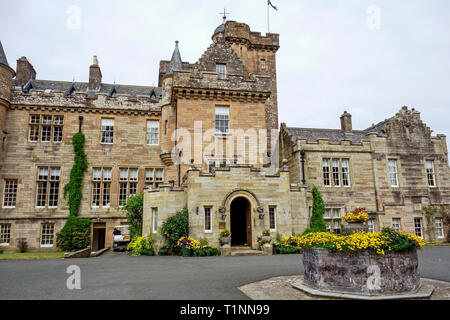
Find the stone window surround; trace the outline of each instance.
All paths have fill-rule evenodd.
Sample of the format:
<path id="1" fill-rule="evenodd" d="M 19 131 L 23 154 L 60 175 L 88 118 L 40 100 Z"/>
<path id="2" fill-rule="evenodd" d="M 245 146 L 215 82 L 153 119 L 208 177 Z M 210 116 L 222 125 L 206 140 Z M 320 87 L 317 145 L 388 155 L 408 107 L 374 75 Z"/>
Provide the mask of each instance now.
<path id="1" fill-rule="evenodd" d="M 151 208 L 152 214 L 152 233 L 155 234 L 158 232 L 158 223 L 159 225 L 158 216 L 158 209 L 157 207 L 153 207 Z M 156 214 L 156 220 L 155 217 L 155 212 Z M 155 227 L 156 225 L 156 229 Z"/>
<path id="2" fill-rule="evenodd" d="M 18 179 L 8 178 L 4 178 L 3 181 L 4 181 L 3 185 L 3 189 L 2 208 L 8 209 L 11 208 L 15 208 L 16 204 L 17 204 L 18 184 Z M 15 186 L 13 192 L 15 193 L 13 194 L 14 200 L 14 204 L 13 206 L 7 205 L 5 205 L 5 201 L 7 200 L 7 194 L 8 194 L 12 193 L 7 188 L 7 182 L 9 181 L 13 181 L 15 182 Z"/>
<path id="3" fill-rule="evenodd" d="M 389 156 L 387 165 L 388 171 L 388 178 L 389 186 L 392 188 L 399 188 L 400 186 L 399 176 L 400 162 L 398 157 L 390 157 Z M 389 162 L 391 161 L 395 161 L 396 176 L 396 180 L 397 184 L 396 185 L 392 185 L 390 177 L 390 171 Z"/>
<path id="4" fill-rule="evenodd" d="M 35 204 L 35 208 L 40 209 L 46 208 L 54 209 L 58 207 L 59 199 L 60 196 L 59 189 L 61 185 L 62 170 L 60 166 L 52 165 L 38 165 L 36 168 L 37 172 L 36 173 L 36 191 Z M 46 193 L 45 197 L 44 206 L 38 206 L 39 188 L 39 184 L 43 184 L 41 183 L 46 183 Z M 56 192 L 56 198 L 57 206 L 50 206 L 50 198 L 52 187 L 56 182 L 58 185 Z M 47 168 L 47 176 L 46 180 L 39 179 L 39 168 Z M 58 169 L 59 175 L 57 180 L 52 179 L 52 169 Z"/>
<path id="5" fill-rule="evenodd" d="M 32 143 L 36 143 L 40 142 L 45 143 L 54 143 L 58 144 L 62 143 L 64 122 L 64 114 L 55 113 L 57 114 L 49 113 L 42 114 L 40 113 L 28 113 L 28 127 L 27 138 L 28 142 Z M 42 137 L 43 127 L 50 127 L 50 135 L 48 141 L 42 141 Z M 37 135 L 36 140 L 30 140 L 31 134 L 31 128 L 37 129 Z M 60 135 L 60 141 L 59 139 L 55 141 L 55 128 L 61 128 L 59 137 Z M 51 117 L 50 123 L 44 123 L 43 121 L 44 117 Z M 32 119 L 33 116 L 39 116 L 39 122 L 33 122 Z M 57 122 L 57 117 L 59 119 Z"/>
<path id="6" fill-rule="evenodd" d="M 0 226 L 0 246 L 8 246 L 10 245 L 11 237 L 11 223 L 1 223 Z"/>
<path id="7" fill-rule="evenodd" d="M 160 138 L 161 140 L 160 134 L 160 130 L 161 126 L 160 119 L 156 118 L 149 118 L 147 119 L 146 120 L 146 134 L 145 139 L 147 147 L 148 146 L 156 146 L 160 145 Z M 153 122 L 158 122 L 157 131 L 152 133 L 157 135 L 157 143 L 148 143 L 150 142 L 149 138 L 149 134 L 153 134 L 149 132 L 149 123 Z M 166 126 L 165 129 L 166 131 Z"/>
<path id="8" fill-rule="evenodd" d="M 116 126 L 116 119 L 113 117 L 101 117 L 100 122 L 100 142 L 101 144 L 110 145 L 114 144 L 114 129 Z M 112 120 L 112 126 L 104 125 L 104 120 Z M 112 142 L 108 142 L 104 141 L 104 138 L 111 138 Z M 109 128 L 112 127 L 112 130 L 106 129 Z"/>
<path id="9" fill-rule="evenodd" d="M 203 214 L 204 229 L 204 233 L 212 233 L 213 231 L 213 206 L 211 205 L 204 205 L 203 208 L 204 216 Z M 206 229 L 206 209 L 209 209 L 210 219 L 210 229 Z"/>
<path id="10" fill-rule="evenodd" d="M 335 222 L 339 221 L 339 233 L 343 232 L 342 231 L 340 226 L 342 223 L 342 212 L 344 209 L 344 208 L 336 206 L 329 206 L 325 205 L 324 219 L 325 221 L 330 223 L 330 232 L 334 233 L 335 227 Z M 335 210 L 339 210 L 339 217 L 335 216 L 334 214 Z M 329 216 L 327 217 L 326 218 L 325 213 L 328 209 L 329 211 Z"/>
<path id="11" fill-rule="evenodd" d="M 94 208 L 110 208 L 111 206 L 111 184 L 113 180 L 112 174 L 113 168 L 113 166 L 92 166 L 91 179 L 91 183 L 92 187 L 91 192 L 91 207 Z M 109 205 L 103 205 L 104 197 L 105 183 L 109 183 Z M 98 198 L 99 205 L 94 205 L 94 186 L 95 184 L 99 184 L 99 191 L 98 195 L 99 199 Z M 110 169 L 111 175 L 110 179 L 105 179 L 104 176 L 104 169 Z M 99 169 L 101 170 L 99 179 L 94 179 L 94 173 L 95 169 Z"/>
<path id="12" fill-rule="evenodd" d="M 119 180 L 118 182 L 119 186 L 118 191 L 119 189 L 119 207 L 123 207 L 125 205 L 121 203 L 121 190 L 122 192 L 121 186 L 125 184 L 125 201 L 138 192 L 139 174 L 139 168 L 133 167 L 119 167 Z M 127 173 L 127 177 L 121 177 L 121 171 L 122 173 L 125 169 Z M 132 172 L 136 172 L 136 177 L 132 177 L 131 174 Z"/>
<path id="13" fill-rule="evenodd" d="M 268 208 L 269 226 L 269 230 L 272 232 L 276 232 L 277 230 L 277 205 L 273 204 L 275 205 L 269 205 Z M 271 228 L 271 223 L 270 219 L 271 219 L 270 213 L 270 209 L 274 209 L 273 210 L 274 228 Z"/>
<path id="14" fill-rule="evenodd" d="M 437 184 L 436 175 L 435 164 L 435 160 L 433 159 L 425 159 L 425 169 L 427 180 L 427 186 L 434 189 L 438 187 Z M 433 185 L 430 185 L 429 173 L 428 171 L 427 164 L 430 163 L 432 164 L 432 171 Z"/>
<path id="15" fill-rule="evenodd" d="M 414 224 L 414 234 L 422 239 L 423 239 L 424 236 L 423 231 L 423 221 L 422 217 L 415 217 L 413 218 Z M 420 235 L 418 234 L 419 232 L 420 234 Z"/>
<path id="16" fill-rule="evenodd" d="M 324 156 L 321 158 L 322 170 L 322 183 L 325 188 L 351 188 L 351 169 L 350 171 L 351 165 L 351 157 L 344 157 L 336 156 L 338 157 L 330 156 Z M 339 185 L 336 185 L 334 179 L 333 165 L 333 161 L 337 161 L 339 162 L 338 166 L 339 165 L 337 173 L 338 175 Z M 347 177 L 348 185 L 344 185 L 343 167 L 342 164 L 343 160 L 347 160 Z M 328 171 L 329 172 L 324 172 L 324 162 L 328 160 Z M 329 185 L 325 184 L 325 173 L 328 175 Z"/>
<path id="17" fill-rule="evenodd" d="M 51 222 L 43 222 L 42 224 L 41 222 L 40 233 L 40 247 L 53 247 L 55 243 L 55 224 Z M 50 243 L 43 243 L 44 239 L 47 242 L 52 242 Z M 47 231 L 51 230 L 52 232 L 51 233 L 47 232 Z M 51 229 L 48 229 L 48 226 L 51 226 Z M 50 236 L 52 237 L 50 240 Z M 46 231 L 45 233 L 43 232 Z"/>
<path id="18" fill-rule="evenodd" d="M 436 235 L 438 239 L 443 239 L 444 237 L 444 233 L 443 218 L 439 217 L 436 217 L 434 223 L 435 223 L 436 231 Z"/>

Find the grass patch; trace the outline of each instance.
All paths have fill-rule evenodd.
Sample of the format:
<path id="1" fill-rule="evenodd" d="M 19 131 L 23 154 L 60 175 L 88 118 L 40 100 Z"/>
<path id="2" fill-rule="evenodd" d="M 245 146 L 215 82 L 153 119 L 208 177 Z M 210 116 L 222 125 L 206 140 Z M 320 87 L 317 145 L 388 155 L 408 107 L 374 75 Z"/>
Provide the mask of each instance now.
<path id="1" fill-rule="evenodd" d="M 6 253 L 0 254 L 0 260 L 28 260 L 47 259 L 59 259 L 63 258 L 64 254 L 64 252 L 57 251 L 59 252 L 37 252 L 15 253 Z"/>
<path id="2" fill-rule="evenodd" d="M 450 246 L 450 243 L 433 243 L 427 242 L 429 243 L 425 243 L 425 246 Z"/>

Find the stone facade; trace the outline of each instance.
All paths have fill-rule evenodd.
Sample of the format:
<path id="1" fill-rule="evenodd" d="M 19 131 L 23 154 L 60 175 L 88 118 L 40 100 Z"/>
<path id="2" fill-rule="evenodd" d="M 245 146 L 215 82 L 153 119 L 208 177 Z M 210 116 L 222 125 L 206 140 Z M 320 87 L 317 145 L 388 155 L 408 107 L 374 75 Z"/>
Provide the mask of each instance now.
<path id="1" fill-rule="evenodd" d="M 420 282 L 420 277 L 418 271 L 418 258 L 416 250 L 407 252 L 390 252 L 385 255 L 378 255 L 375 253 L 366 251 L 356 252 L 337 252 L 333 253 L 326 249 L 319 249 L 309 248 L 303 250 L 304 284 L 323 291 L 327 291 L 365 295 L 384 295 L 408 292 L 413 292 L 419 288 Z"/>
<path id="2" fill-rule="evenodd" d="M 345 225 L 342 218 L 344 214 L 358 207 L 366 207 L 373 224 L 373 231 L 379 231 L 384 227 L 391 227 L 398 222 L 400 230 L 421 236 L 427 241 L 444 242 L 448 231 L 448 226 L 443 226 L 443 234 L 439 238 L 435 223 L 438 216 L 431 217 L 430 225 L 427 218 L 422 212 L 422 208 L 431 205 L 442 205 L 448 207 L 450 203 L 450 175 L 446 139 L 444 135 L 431 136 L 431 131 L 420 119 L 420 112 L 403 107 L 396 115 L 365 130 L 351 130 L 351 115 L 345 112 L 341 118 L 342 129 L 316 129 L 290 128 L 282 123 L 280 135 L 280 156 L 288 159 L 291 183 L 316 185 L 322 194 L 326 208 L 330 208 L 330 223 L 337 221 Z M 434 183 L 428 182 L 427 163 L 433 165 Z M 333 169 L 333 160 L 336 162 L 337 184 L 334 180 Z M 344 167 L 347 167 L 347 185 L 343 182 Z M 339 217 L 333 217 L 333 209 L 339 212 Z M 389 167 L 394 168 L 390 175 Z M 324 175 L 328 175 L 328 184 Z"/>
<path id="3" fill-rule="evenodd" d="M 211 245 L 219 246 L 219 235 L 221 231 L 233 229 L 232 224 L 242 212 L 233 208 L 232 204 L 235 200 L 245 198 L 248 202 L 247 215 L 249 232 L 248 245 L 256 249 L 259 245 L 257 241 L 264 229 L 271 229 L 272 240 L 277 238 L 277 232 L 287 237 L 293 233 L 302 233 L 306 228 L 311 200 L 311 194 L 306 187 L 291 187 L 289 181 L 289 174 L 287 170 L 281 170 L 277 173 L 272 175 L 266 174 L 265 169 L 259 169 L 246 165 L 231 165 L 227 168 L 216 169 L 214 173 L 207 173 L 198 168 L 192 167 L 188 170 L 180 187 L 162 186 L 159 190 L 145 191 L 143 235 L 153 234 L 155 242 L 160 247 L 163 243 L 159 230 L 163 222 L 176 212 L 187 208 L 189 214 L 190 236 L 197 239 L 206 238 Z M 269 208 L 274 208 L 276 212 L 275 228 L 271 228 Z M 211 226 L 205 230 L 205 210 L 209 210 L 211 218 Z M 156 225 L 155 221 L 155 212 L 157 212 Z M 233 240 L 233 230 L 231 236 Z"/>
<path id="4" fill-rule="evenodd" d="M 449 203 L 449 178 L 445 136 L 432 137 L 428 128 L 421 122 L 417 112 L 403 110 L 389 122 L 375 126 L 369 131 L 352 131 L 350 114 L 342 117 L 343 132 L 329 130 L 337 141 L 312 131 L 307 133 L 319 139 L 311 142 L 296 132 L 305 133 L 282 125 L 278 151 L 278 135 L 271 132 L 278 127 L 276 56 L 279 45 L 279 34 L 252 32 L 246 23 L 226 21 L 215 30 L 211 44 L 194 64 L 182 60 L 177 41 L 170 61 L 159 61 L 158 87 L 103 83 L 100 64 L 96 56 L 89 68 L 89 77 L 87 82 L 69 82 L 38 79 L 36 70 L 24 56 L 17 60 L 16 72 L 9 66 L 0 42 L 0 190 L 2 205 L 0 209 L 0 244 L 7 250 L 17 250 L 18 240 L 26 240 L 30 250 L 56 250 L 55 235 L 62 228 L 69 212 L 63 189 L 68 180 L 74 157 L 71 139 L 80 129 L 86 136 L 85 149 L 89 166 L 84 178 L 80 217 L 92 218 L 92 246 L 94 250 L 111 245 L 113 226 L 127 222 L 118 202 L 137 192 L 144 192 L 144 233 L 149 235 L 171 215 L 184 208 L 188 209 L 192 236 L 197 238 L 204 237 L 217 246 L 220 231 L 235 228 L 240 235 L 239 244 L 258 247 L 257 240 L 264 229 L 271 228 L 273 240 L 279 232 L 283 236 L 303 232 L 309 221 L 311 201 L 309 185 L 313 183 L 320 187 L 327 205 L 347 210 L 359 205 L 368 207 L 378 229 L 391 223 L 392 216 L 409 217 L 400 221 L 405 232 L 414 227 L 410 218 L 419 216 L 421 206 L 431 203 Z M 349 158 L 350 187 L 326 188 L 321 184 L 322 171 L 321 164 L 323 157 Z M 387 162 L 392 157 L 398 160 L 399 188 L 392 189 L 386 180 Z M 423 161 L 434 160 L 437 188 L 426 188 Z M 301 150 L 305 150 L 305 177 L 301 175 Z M 220 112 L 225 112 L 224 130 L 219 130 Z M 158 219 L 153 227 L 153 209 L 157 209 Z M 397 129 L 404 123 L 409 123 L 407 131 Z M 280 170 L 276 164 L 287 159 Z M 205 223 L 211 224 L 205 233 Z"/>

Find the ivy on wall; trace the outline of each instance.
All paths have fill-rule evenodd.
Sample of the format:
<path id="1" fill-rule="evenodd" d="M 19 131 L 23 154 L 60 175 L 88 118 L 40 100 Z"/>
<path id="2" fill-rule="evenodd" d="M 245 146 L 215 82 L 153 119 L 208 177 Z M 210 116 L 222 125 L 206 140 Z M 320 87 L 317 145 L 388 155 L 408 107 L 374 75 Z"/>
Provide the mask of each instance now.
<path id="1" fill-rule="evenodd" d="M 57 238 L 56 240 L 57 246 L 66 251 L 75 251 L 83 249 L 90 245 L 90 231 L 91 219 L 82 219 L 77 217 L 79 212 L 82 196 L 82 191 L 83 177 L 84 173 L 87 169 L 88 165 L 84 148 L 85 138 L 83 133 L 79 132 L 74 135 L 72 139 L 75 156 L 74 160 L 74 164 L 71 170 L 69 183 L 64 186 L 64 197 L 69 196 L 68 205 L 69 203 L 69 217 L 61 231 L 57 233 Z"/>
<path id="2" fill-rule="evenodd" d="M 82 196 L 82 185 L 84 172 L 87 170 L 88 164 L 86 159 L 86 155 L 84 149 L 85 138 L 83 132 L 77 132 L 73 137 L 72 141 L 75 155 L 74 164 L 71 170 L 70 175 L 70 179 L 69 183 L 65 185 L 64 190 L 64 198 L 69 194 L 69 205 L 70 215 L 77 216 L 78 214 Z"/>
<path id="3" fill-rule="evenodd" d="M 443 224 L 449 225 L 450 220 L 450 210 L 448 206 L 442 205 L 430 205 L 422 208 L 422 212 L 425 216 L 427 223 L 426 231 L 428 236 L 429 241 L 436 241 L 436 230 L 434 218 L 438 217 L 443 219 Z M 446 241 L 450 243 L 450 232 L 448 232 Z"/>

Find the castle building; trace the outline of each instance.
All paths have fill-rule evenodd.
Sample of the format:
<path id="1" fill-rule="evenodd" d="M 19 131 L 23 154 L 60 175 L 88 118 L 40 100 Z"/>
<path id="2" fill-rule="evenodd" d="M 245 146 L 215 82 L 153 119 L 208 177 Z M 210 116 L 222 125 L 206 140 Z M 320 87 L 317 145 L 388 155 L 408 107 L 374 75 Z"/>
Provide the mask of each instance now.
<path id="1" fill-rule="evenodd" d="M 283 123 L 278 133 L 276 54 L 279 47 L 279 34 L 253 32 L 245 23 L 225 21 L 212 34 L 212 43 L 195 64 L 182 61 L 178 41 L 170 60 L 159 61 L 158 87 L 103 83 L 100 65 L 95 55 L 89 70 L 89 82 L 38 80 L 36 71 L 26 57 L 18 58 L 16 71 L 10 67 L 0 42 L 0 189 L 2 205 L 0 211 L 0 244 L 2 250 L 17 250 L 19 241 L 25 240 L 31 250 L 56 250 L 56 234 L 63 226 L 69 214 L 68 203 L 63 194 L 64 185 L 68 183 L 74 157 L 72 138 L 79 130 L 85 134 L 88 168 L 85 173 L 79 217 L 92 218 L 91 244 L 94 251 L 111 245 L 114 225 L 126 224 L 126 215 L 120 206 L 133 194 L 144 192 L 143 234 L 153 235 L 158 246 L 162 245 L 160 227 L 167 218 L 186 207 L 189 213 L 190 235 L 196 238 L 204 237 L 213 245 L 217 245 L 220 231 L 231 230 L 233 245 L 247 245 L 256 249 L 263 230 L 269 229 L 274 237 L 302 233 L 308 226 L 312 201 L 311 184 L 318 186 L 324 197 L 326 208 L 325 216 L 331 232 L 340 232 L 343 214 L 355 207 L 367 207 L 371 216 L 370 227 L 375 232 L 386 225 L 442 242 L 448 230 L 439 216 L 432 221 L 436 237 L 429 237 L 425 231 L 429 223 L 421 212 L 423 205 L 450 203 L 450 176 L 445 135 L 431 136 L 431 130 L 421 122 L 419 113 L 404 108 L 395 116 L 363 131 L 351 130 L 351 114 L 343 113 L 341 130 L 289 128 Z"/>

